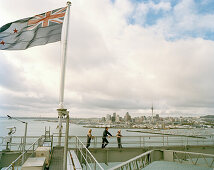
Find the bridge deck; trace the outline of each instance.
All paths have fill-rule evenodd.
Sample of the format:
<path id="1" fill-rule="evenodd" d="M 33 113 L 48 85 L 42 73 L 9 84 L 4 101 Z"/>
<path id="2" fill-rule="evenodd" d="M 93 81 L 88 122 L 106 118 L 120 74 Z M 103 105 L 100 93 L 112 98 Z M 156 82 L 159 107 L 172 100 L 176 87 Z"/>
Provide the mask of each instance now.
<path id="1" fill-rule="evenodd" d="M 210 154 L 214 154 L 214 146 L 208 146 L 202 145 L 204 146 L 188 146 L 184 147 L 180 146 L 174 146 L 150 147 L 138 148 L 140 147 L 133 148 L 135 147 L 125 148 L 125 147 L 121 149 L 117 148 L 108 148 L 108 147 L 104 149 L 100 148 L 89 148 L 90 151 L 98 162 L 100 163 L 117 162 L 123 162 L 128 160 L 145 152 L 151 150 L 171 150 L 184 151 L 193 152 Z"/>
<path id="2" fill-rule="evenodd" d="M 213 170 L 213 168 L 203 167 L 198 166 L 194 165 L 190 165 L 177 163 L 176 162 L 160 161 L 156 161 L 143 168 L 143 170 L 173 170 L 171 169 L 176 170 L 182 170 L 180 169 L 185 170 Z"/>
<path id="3" fill-rule="evenodd" d="M 49 170 L 58 170 L 62 169 L 63 165 L 63 158 L 64 148 L 62 147 L 54 147 L 53 152 L 53 153 L 50 165 Z"/>

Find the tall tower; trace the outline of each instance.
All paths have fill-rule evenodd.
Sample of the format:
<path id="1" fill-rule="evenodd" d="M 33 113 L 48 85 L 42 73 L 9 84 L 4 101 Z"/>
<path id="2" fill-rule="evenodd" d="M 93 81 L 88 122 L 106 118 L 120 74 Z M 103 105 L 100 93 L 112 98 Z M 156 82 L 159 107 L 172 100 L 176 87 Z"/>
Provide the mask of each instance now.
<path id="1" fill-rule="evenodd" d="M 154 122 L 153 117 L 153 109 L 154 111 L 153 102 L 152 104 L 152 108 L 151 106 L 152 114 L 152 124 Z"/>

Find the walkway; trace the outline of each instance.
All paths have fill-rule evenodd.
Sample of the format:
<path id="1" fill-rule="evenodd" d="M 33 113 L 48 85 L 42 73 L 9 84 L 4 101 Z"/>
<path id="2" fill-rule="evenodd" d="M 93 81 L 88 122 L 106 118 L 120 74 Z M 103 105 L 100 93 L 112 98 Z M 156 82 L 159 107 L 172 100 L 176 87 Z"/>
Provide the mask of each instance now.
<path id="1" fill-rule="evenodd" d="M 54 147 L 53 152 L 53 153 L 50 165 L 49 170 L 58 170 L 62 169 L 63 165 L 63 158 L 64 148 L 62 147 Z"/>
<path id="2" fill-rule="evenodd" d="M 213 168 L 203 167 L 192 165 L 182 164 L 174 162 L 162 161 L 156 161 L 143 168 L 143 170 L 213 170 Z"/>

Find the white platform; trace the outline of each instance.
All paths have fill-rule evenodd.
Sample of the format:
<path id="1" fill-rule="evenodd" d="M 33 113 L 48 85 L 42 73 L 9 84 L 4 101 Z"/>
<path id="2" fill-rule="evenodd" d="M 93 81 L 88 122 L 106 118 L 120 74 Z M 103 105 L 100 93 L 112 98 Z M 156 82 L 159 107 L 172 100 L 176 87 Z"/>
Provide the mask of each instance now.
<path id="1" fill-rule="evenodd" d="M 45 166 L 45 159 L 47 158 L 43 157 L 36 157 L 32 158 L 28 158 L 27 160 L 22 166 L 21 170 L 44 170 Z"/>
<path id="2" fill-rule="evenodd" d="M 67 170 L 74 170 L 74 169 L 78 170 L 82 170 L 81 164 L 80 163 L 75 152 L 73 150 L 69 150 L 71 151 L 68 151 L 67 156 Z"/>
<path id="3" fill-rule="evenodd" d="M 42 146 L 44 147 L 38 147 L 35 151 L 36 157 L 44 157 L 47 159 L 45 160 L 46 166 L 49 166 L 50 160 L 51 147 L 46 147 Z"/>

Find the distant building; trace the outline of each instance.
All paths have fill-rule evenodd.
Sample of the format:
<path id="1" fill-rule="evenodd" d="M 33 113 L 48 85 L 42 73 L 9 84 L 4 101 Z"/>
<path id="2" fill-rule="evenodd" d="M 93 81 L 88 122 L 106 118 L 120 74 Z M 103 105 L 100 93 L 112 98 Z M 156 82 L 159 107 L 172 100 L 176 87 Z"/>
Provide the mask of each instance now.
<path id="1" fill-rule="evenodd" d="M 102 117 L 101 121 L 104 122 L 106 121 L 105 117 Z"/>
<path id="2" fill-rule="evenodd" d="M 140 117 L 134 117 L 132 120 L 133 123 L 141 123 L 142 122 Z"/>
<path id="3" fill-rule="evenodd" d="M 112 119 L 111 117 L 112 122 L 115 122 L 116 120 L 116 113 L 113 113 Z"/>
<path id="4" fill-rule="evenodd" d="M 155 119 L 158 120 L 159 120 L 160 116 L 159 118 L 159 114 L 156 114 Z"/>
<path id="5" fill-rule="evenodd" d="M 111 121 L 111 116 L 112 115 L 108 114 L 106 116 L 106 121 Z"/>
<path id="6" fill-rule="evenodd" d="M 120 122 L 124 120 L 123 119 L 122 117 L 119 117 L 119 120 Z"/>
<path id="7" fill-rule="evenodd" d="M 120 116 L 118 115 L 116 115 L 116 120 L 114 121 L 119 122 L 120 122 Z"/>
<path id="8" fill-rule="evenodd" d="M 126 122 L 130 122 L 131 121 L 131 117 L 128 112 L 127 112 L 125 116 L 124 117 L 124 121 Z"/>
<path id="9" fill-rule="evenodd" d="M 141 116 L 140 118 L 140 122 L 142 122 L 147 119 L 146 118 L 145 116 Z"/>

